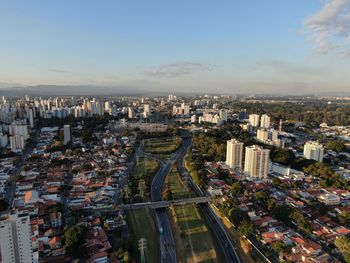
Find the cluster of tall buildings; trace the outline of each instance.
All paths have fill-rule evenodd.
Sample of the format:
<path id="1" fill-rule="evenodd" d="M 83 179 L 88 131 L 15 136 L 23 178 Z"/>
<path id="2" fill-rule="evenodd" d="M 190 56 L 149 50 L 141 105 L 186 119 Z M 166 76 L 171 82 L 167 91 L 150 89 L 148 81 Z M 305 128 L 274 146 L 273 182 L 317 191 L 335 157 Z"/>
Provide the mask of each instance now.
<path id="1" fill-rule="evenodd" d="M 260 119 L 260 115 L 256 114 L 251 114 L 250 113 L 248 122 L 250 126 L 255 128 L 259 127 L 259 123 L 261 128 L 266 128 L 267 130 L 270 126 L 270 117 L 268 115 L 264 114 L 263 114 Z"/>
<path id="2" fill-rule="evenodd" d="M 174 116 L 178 115 L 185 116 L 189 117 L 190 111 L 190 105 L 189 105 L 185 103 L 181 103 L 181 105 L 173 105 L 173 110 L 172 112 Z"/>
<path id="3" fill-rule="evenodd" d="M 103 102 L 94 98 L 92 100 L 86 99 L 83 100 L 83 104 L 80 106 L 73 106 L 70 113 L 71 113 L 72 115 L 74 110 L 74 115 L 76 118 L 89 116 L 98 115 L 102 116 L 105 112 L 107 113 L 111 113 L 111 105 L 109 101 Z"/>
<path id="4" fill-rule="evenodd" d="M 269 168 L 269 156 L 270 150 L 262 148 L 256 145 L 255 145 L 245 147 L 244 172 L 247 176 L 255 178 L 266 178 L 268 174 Z M 230 139 L 232 140 L 227 141 L 226 160 L 226 165 L 234 169 L 241 170 L 243 166 L 242 167 L 243 159 L 243 143 L 234 139 Z"/>
<path id="5" fill-rule="evenodd" d="M 228 116 L 228 111 L 224 109 L 222 109 L 218 111 L 213 111 L 205 110 L 202 115 L 198 117 L 198 123 L 202 123 L 204 122 L 216 124 L 220 124 L 227 120 Z M 191 118 L 191 122 L 194 123 L 196 122 L 197 118 L 197 116 L 196 115 L 192 115 Z"/>
<path id="6" fill-rule="evenodd" d="M 147 118 L 149 117 L 151 113 L 151 109 L 150 104 L 146 104 L 146 103 L 141 105 L 141 112 L 138 114 L 136 114 L 134 108 L 130 106 L 130 107 L 127 108 L 128 117 L 129 119 L 133 119 L 137 117 L 138 116 L 143 118 Z"/>

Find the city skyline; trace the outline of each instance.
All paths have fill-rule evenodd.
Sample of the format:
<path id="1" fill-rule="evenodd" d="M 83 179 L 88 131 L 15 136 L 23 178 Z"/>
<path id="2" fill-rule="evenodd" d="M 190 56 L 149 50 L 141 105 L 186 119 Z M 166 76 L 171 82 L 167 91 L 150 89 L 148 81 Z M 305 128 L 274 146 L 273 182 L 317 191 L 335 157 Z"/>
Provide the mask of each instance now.
<path id="1" fill-rule="evenodd" d="M 164 92 L 205 92 L 240 93 L 309 94 L 324 92 L 347 92 L 350 80 L 346 71 L 349 66 L 348 27 L 350 0 L 337 0 L 323 1 L 312 0 L 308 1 L 259 1 L 236 2 L 223 1 L 219 4 L 207 1 L 147 2 L 119 2 L 107 1 L 102 5 L 96 2 L 18 2 L 4 1 L 0 13 L 0 33 L 2 39 L 0 49 L 0 88 L 43 85 L 45 91 L 63 86 L 96 86 L 116 90 Z"/>

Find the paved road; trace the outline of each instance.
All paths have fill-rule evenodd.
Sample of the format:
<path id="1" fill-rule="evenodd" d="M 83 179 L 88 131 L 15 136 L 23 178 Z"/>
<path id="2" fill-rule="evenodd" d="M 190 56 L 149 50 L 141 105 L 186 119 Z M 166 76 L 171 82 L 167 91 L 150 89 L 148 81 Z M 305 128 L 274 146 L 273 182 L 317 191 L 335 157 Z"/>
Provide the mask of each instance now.
<path id="1" fill-rule="evenodd" d="M 209 196 L 205 196 L 201 197 L 197 197 L 184 199 L 179 199 L 167 201 L 146 202 L 140 203 L 135 203 L 123 205 L 123 209 L 134 209 L 147 208 L 147 207 L 155 209 L 158 208 L 166 208 L 170 206 L 171 205 L 179 205 L 194 204 L 207 203 L 211 201 L 213 199 Z"/>
<path id="2" fill-rule="evenodd" d="M 221 220 L 217 216 L 211 207 L 209 203 L 199 204 L 198 206 L 202 213 L 205 219 L 212 231 L 215 235 L 218 243 L 221 248 L 226 260 L 226 262 L 239 263 L 241 262 L 239 257 L 236 252 L 236 249 L 227 233 L 225 228 Z M 205 196 L 202 190 L 194 183 L 192 179 L 188 174 L 184 166 L 184 155 L 181 155 L 177 163 L 177 167 L 180 173 L 187 181 L 190 188 L 195 192 L 197 196 Z M 191 140 L 189 138 L 184 140 L 184 144 L 189 145 L 191 144 Z"/>
<path id="3" fill-rule="evenodd" d="M 205 195 L 192 180 L 188 175 L 184 167 L 183 161 L 187 150 L 191 143 L 191 138 L 183 138 L 183 143 L 179 150 L 170 158 L 165 162 L 160 162 L 160 169 L 153 179 L 151 186 L 151 202 L 158 202 L 162 200 L 162 190 L 165 177 L 169 172 L 173 164 L 177 161 L 178 169 L 181 174 L 188 182 L 191 189 L 196 193 L 198 197 L 204 197 Z M 239 263 L 241 262 L 229 237 L 220 219 L 216 215 L 208 203 L 204 204 L 199 204 L 198 206 L 201 210 L 205 219 L 215 235 L 225 257 L 226 262 Z M 157 223 L 160 231 L 161 262 L 171 263 L 173 262 L 177 262 L 176 248 L 170 220 L 165 207 L 155 209 Z"/>
<path id="4" fill-rule="evenodd" d="M 157 223 L 159 228 L 160 236 L 161 262 L 168 263 L 173 263 L 177 262 L 177 256 L 175 243 L 172 228 L 166 208 L 156 208 L 155 211 Z M 186 140 L 182 144 L 178 151 L 174 154 L 165 162 L 159 161 L 160 165 L 160 169 L 154 177 L 152 181 L 151 188 L 151 202 L 157 202 L 162 201 L 162 191 L 166 175 L 169 173 L 172 166 L 179 158 L 183 158 L 185 154 L 187 149 L 190 145 L 190 141 Z"/>

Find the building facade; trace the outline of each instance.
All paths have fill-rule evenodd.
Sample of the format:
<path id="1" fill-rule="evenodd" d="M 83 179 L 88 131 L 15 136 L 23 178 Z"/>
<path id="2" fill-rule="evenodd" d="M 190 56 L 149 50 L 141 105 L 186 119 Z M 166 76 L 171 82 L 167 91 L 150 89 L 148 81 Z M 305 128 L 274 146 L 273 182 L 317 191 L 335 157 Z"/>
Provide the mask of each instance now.
<path id="1" fill-rule="evenodd" d="M 28 214 L 14 214 L 0 221 L 0 247 L 2 262 L 11 263 L 30 263 L 34 262 L 32 251 L 31 230 L 30 223 L 30 219 Z"/>
<path id="2" fill-rule="evenodd" d="M 258 178 L 266 178 L 268 174 L 269 168 L 269 156 L 270 150 L 266 149 L 264 149 L 256 145 L 252 145 L 245 148 L 245 162 L 244 171 L 248 176 Z"/>
<path id="3" fill-rule="evenodd" d="M 242 168 L 243 148 L 243 143 L 238 141 L 239 140 L 232 139 L 228 141 L 227 141 L 226 160 L 226 165 L 230 167 L 231 168 L 235 168 L 240 169 Z"/>
<path id="4" fill-rule="evenodd" d="M 323 161 L 324 149 L 323 145 L 315 141 L 308 141 L 310 142 L 306 142 L 304 146 L 304 157 L 308 159 L 311 159 L 316 161 L 321 162 Z"/>

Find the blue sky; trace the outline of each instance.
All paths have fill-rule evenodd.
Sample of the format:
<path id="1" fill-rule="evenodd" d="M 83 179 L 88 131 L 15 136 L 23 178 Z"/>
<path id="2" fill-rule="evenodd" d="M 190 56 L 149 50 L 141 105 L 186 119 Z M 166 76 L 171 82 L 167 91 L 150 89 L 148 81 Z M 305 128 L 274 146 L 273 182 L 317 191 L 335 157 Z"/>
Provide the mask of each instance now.
<path id="1" fill-rule="evenodd" d="M 227 92 L 234 93 L 290 92 L 347 91 L 349 82 L 348 71 L 350 50 L 347 46 L 350 41 L 348 23 L 350 0 L 272 0 L 216 1 L 196 0 L 172 1 L 168 0 L 110 1 L 30 1 L 0 1 L 0 85 L 4 86 L 44 84 L 118 86 L 174 92 L 179 91 Z"/>

